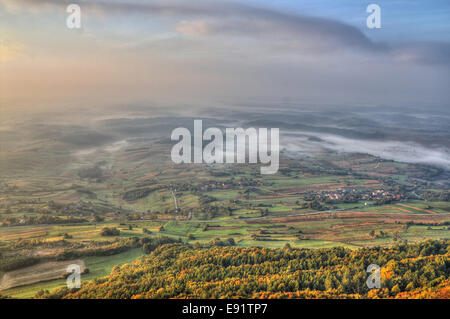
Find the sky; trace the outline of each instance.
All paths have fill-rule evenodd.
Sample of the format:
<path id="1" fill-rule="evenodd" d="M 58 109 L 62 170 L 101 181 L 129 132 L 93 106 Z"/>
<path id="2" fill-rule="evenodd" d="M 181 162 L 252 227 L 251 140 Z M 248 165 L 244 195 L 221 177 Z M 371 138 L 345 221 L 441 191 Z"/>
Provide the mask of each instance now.
<path id="1" fill-rule="evenodd" d="M 366 107 L 387 106 L 450 110 L 450 0 L 421 1 L 385 0 L 381 1 L 289 0 L 246 0 L 234 1 L 214 0 L 188 1 L 176 0 L 91 0 L 87 1 L 43 0 L 0 0 L 0 107 L 2 111 L 28 109 L 94 107 L 132 103 L 159 105 L 199 104 L 207 106 L 221 106 L 242 101 L 280 101 L 288 99 L 302 105 L 350 105 Z M 81 29 L 70 29 L 66 27 L 67 7 L 72 2 L 81 6 Z M 366 7 L 373 2 L 381 7 L 381 29 L 368 29 Z"/>

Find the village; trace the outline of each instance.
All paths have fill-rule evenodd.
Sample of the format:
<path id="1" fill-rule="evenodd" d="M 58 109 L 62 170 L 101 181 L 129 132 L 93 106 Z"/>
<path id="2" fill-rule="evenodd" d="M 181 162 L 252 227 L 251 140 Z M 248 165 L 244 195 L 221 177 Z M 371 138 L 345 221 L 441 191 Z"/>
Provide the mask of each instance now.
<path id="1" fill-rule="evenodd" d="M 371 201 L 377 203 L 389 203 L 394 201 L 398 201 L 410 197 L 405 194 L 401 193 L 395 193 L 382 189 L 371 190 L 362 188 L 361 189 L 351 188 L 353 189 L 344 188 L 333 191 L 322 191 L 314 193 L 309 193 L 306 197 L 306 199 L 311 200 L 316 200 L 321 201 L 327 203 L 355 203 L 361 201 Z"/>

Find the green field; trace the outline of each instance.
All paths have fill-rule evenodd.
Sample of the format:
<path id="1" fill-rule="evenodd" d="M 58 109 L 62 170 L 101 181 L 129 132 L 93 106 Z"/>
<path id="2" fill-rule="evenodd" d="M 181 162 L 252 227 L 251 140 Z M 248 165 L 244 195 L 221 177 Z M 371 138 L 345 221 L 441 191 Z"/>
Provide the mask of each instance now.
<path id="1" fill-rule="evenodd" d="M 85 280 L 88 281 L 94 278 L 105 276 L 109 274 L 114 266 L 132 262 L 143 255 L 142 249 L 138 248 L 139 249 L 133 249 L 123 253 L 112 256 L 98 257 L 88 257 L 84 259 L 85 265 L 89 270 L 89 274 L 82 275 L 81 280 Z M 13 288 L 3 291 L 4 294 L 14 298 L 32 298 L 39 290 L 47 290 L 51 291 L 61 287 L 66 287 L 66 282 L 63 278 L 49 281 L 37 283 L 23 287 L 19 287 Z"/>

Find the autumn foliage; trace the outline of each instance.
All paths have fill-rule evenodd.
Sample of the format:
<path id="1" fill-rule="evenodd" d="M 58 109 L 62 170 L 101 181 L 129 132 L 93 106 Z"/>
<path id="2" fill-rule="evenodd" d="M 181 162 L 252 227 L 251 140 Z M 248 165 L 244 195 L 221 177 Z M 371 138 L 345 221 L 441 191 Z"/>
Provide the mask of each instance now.
<path id="1" fill-rule="evenodd" d="M 174 243 L 163 245 L 133 263 L 114 268 L 109 276 L 83 284 L 81 289 L 74 291 L 63 289 L 43 296 L 49 298 L 444 298 L 449 299 L 450 279 L 450 240 L 433 241 L 428 240 L 417 244 L 404 244 L 389 248 L 364 248 L 357 250 L 341 248 L 332 248 L 312 250 L 287 247 L 281 249 L 229 247 L 194 248 L 186 244 Z M 368 275 L 366 269 L 369 264 L 380 264 L 382 280 L 381 289 L 368 289 L 366 282 Z"/>

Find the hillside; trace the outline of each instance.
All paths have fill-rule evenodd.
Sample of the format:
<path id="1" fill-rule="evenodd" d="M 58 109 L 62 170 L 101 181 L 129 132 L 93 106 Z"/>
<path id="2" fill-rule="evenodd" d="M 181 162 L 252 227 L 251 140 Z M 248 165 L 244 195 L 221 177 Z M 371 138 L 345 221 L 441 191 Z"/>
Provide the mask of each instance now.
<path id="1" fill-rule="evenodd" d="M 397 246 L 389 248 L 364 248 L 357 250 L 341 248 L 328 248 L 312 250 L 292 248 L 288 246 L 281 249 L 228 247 L 195 248 L 185 244 L 168 244 L 159 247 L 148 255 L 137 260 L 133 263 L 114 268 L 109 276 L 86 283 L 77 291 L 69 291 L 64 288 L 52 293 L 41 293 L 40 296 L 46 298 L 450 298 L 450 240 L 435 241 L 428 240 L 421 243 Z M 365 283 L 368 276 L 366 272 L 367 266 L 373 263 L 380 265 L 382 277 L 381 289 L 369 290 Z"/>

